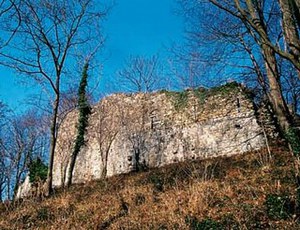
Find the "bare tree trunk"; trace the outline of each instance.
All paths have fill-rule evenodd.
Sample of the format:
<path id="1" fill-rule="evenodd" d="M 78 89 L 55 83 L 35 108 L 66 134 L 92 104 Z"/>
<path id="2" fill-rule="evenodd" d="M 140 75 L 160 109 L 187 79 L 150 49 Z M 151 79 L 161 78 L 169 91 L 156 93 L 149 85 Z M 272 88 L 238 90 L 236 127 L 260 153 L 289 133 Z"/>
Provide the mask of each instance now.
<path id="1" fill-rule="evenodd" d="M 13 200 L 15 200 L 18 190 L 20 181 L 20 173 L 18 173 L 16 174 L 15 183 L 13 196 Z"/>
<path id="2" fill-rule="evenodd" d="M 20 179 L 20 161 L 22 152 L 20 152 L 22 151 L 18 152 L 16 160 L 17 166 L 16 170 L 15 183 L 13 197 L 14 200 L 17 193 L 19 185 Z"/>
<path id="3" fill-rule="evenodd" d="M 258 33 L 259 37 L 259 42 L 261 49 L 262 54 L 264 58 L 266 70 L 270 88 L 269 94 L 268 96 L 272 105 L 273 109 L 277 116 L 280 127 L 282 132 L 286 132 L 290 127 L 291 122 L 288 108 L 284 99 L 282 92 L 279 72 L 278 69 L 277 62 L 274 49 L 269 46 L 270 42 L 268 35 L 266 26 L 262 16 L 261 17 L 262 10 L 259 5 L 256 5 L 259 12 L 255 11 L 254 3 L 250 0 L 246 0 L 246 4 L 250 14 L 252 21 L 248 20 L 249 23 L 252 23 L 252 27 L 254 27 Z M 235 0 L 237 8 L 242 12 L 239 2 Z"/>
<path id="4" fill-rule="evenodd" d="M 299 29 L 300 27 L 300 0 L 290 0 L 292 1 L 292 5 L 294 13 L 294 16 L 298 25 Z"/>
<path id="5" fill-rule="evenodd" d="M 62 181 L 62 185 L 65 186 L 67 181 L 66 182 L 67 175 L 67 171 L 68 167 L 67 167 L 69 163 L 68 161 L 64 168 L 63 165 L 61 171 Z"/>
<path id="6" fill-rule="evenodd" d="M 105 155 L 103 160 L 102 158 L 103 167 L 101 175 L 101 179 L 105 179 L 107 175 L 107 169 L 108 157 L 109 149 L 105 151 Z"/>
<path id="7" fill-rule="evenodd" d="M 6 184 L 7 182 L 7 200 L 10 200 L 11 194 L 10 188 L 11 182 L 10 176 L 8 176 L 7 179 Z"/>
<path id="8" fill-rule="evenodd" d="M 73 173 L 75 166 L 77 155 L 77 154 L 75 155 L 73 151 L 72 153 L 69 166 L 68 168 L 67 175 L 65 179 L 66 179 L 66 186 L 69 187 L 71 186 L 73 178 Z"/>
<path id="9" fill-rule="evenodd" d="M 53 171 L 54 159 L 56 143 L 57 141 L 57 121 L 59 102 L 59 94 L 56 94 L 56 98 L 53 105 L 53 113 L 51 122 L 50 135 L 51 136 L 49 158 L 49 162 L 47 178 L 47 182 L 46 190 L 47 190 L 45 195 L 47 196 L 51 194 L 52 193 L 52 189 Z"/>
<path id="10" fill-rule="evenodd" d="M 3 196 L 4 186 L 3 187 L 4 183 L 5 182 L 0 182 L 0 202 L 4 201 L 3 200 Z"/>
<path id="11" fill-rule="evenodd" d="M 283 26 L 284 36 L 288 46 L 290 50 L 289 51 L 300 64 L 300 44 L 299 35 L 295 18 L 295 12 L 293 8 L 293 0 L 278 0 L 279 2 L 282 13 L 283 22 Z M 298 76 L 300 80 L 300 72 L 298 69 Z M 300 0 L 298 0 L 298 5 L 299 4 Z"/>
<path id="12" fill-rule="evenodd" d="M 109 152 L 111 148 L 112 144 L 116 137 L 118 133 L 119 132 L 117 132 L 113 134 L 108 141 L 109 141 L 107 148 L 105 149 L 104 156 L 102 154 L 102 159 L 103 167 L 101 177 L 102 179 L 106 178 L 107 174 L 107 167 Z"/>
<path id="13" fill-rule="evenodd" d="M 262 50 L 265 62 L 266 69 L 267 71 L 267 78 L 268 76 L 270 90 L 268 95 L 269 99 L 271 102 L 273 109 L 277 116 L 279 124 L 283 132 L 286 132 L 290 127 L 290 114 L 284 99 L 282 92 L 279 73 L 278 72 L 277 64 L 276 60 L 275 53 L 271 48 L 266 45 L 262 45 Z"/>
<path id="14" fill-rule="evenodd" d="M 26 167 L 26 163 L 30 160 L 29 159 L 31 156 L 31 152 L 33 152 L 33 147 L 32 145 L 30 152 L 29 150 L 25 156 L 24 155 L 24 160 L 22 164 L 20 166 L 20 163 L 21 153 L 20 156 L 17 160 L 18 160 L 17 170 L 16 174 L 15 183 L 14 189 L 13 200 L 15 199 L 18 191 L 19 185 L 21 181 L 21 176 L 27 166 Z"/>
<path id="15" fill-rule="evenodd" d="M 262 72 L 260 68 L 259 64 L 256 59 L 250 47 L 247 45 L 242 36 L 240 36 L 240 41 L 245 50 L 248 54 L 252 63 L 256 76 L 257 74 L 257 79 L 260 86 L 261 86 L 264 93 L 265 94 L 267 95 L 267 86 Z"/>

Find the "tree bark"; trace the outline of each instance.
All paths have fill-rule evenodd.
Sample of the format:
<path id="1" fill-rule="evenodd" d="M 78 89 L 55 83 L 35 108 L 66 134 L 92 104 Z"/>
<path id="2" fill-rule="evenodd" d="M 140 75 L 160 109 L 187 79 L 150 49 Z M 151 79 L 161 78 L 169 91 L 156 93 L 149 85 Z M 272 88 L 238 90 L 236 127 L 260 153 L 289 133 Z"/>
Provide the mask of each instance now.
<path id="1" fill-rule="evenodd" d="M 266 70 L 267 72 L 267 76 L 269 83 L 269 88 L 268 97 L 272 105 L 273 109 L 276 114 L 278 121 L 279 124 L 283 132 L 286 132 L 290 127 L 291 123 L 290 114 L 283 96 L 281 86 L 279 73 L 278 71 L 275 53 L 271 48 L 266 45 L 262 45 L 262 52 L 264 57 Z"/>
<path id="2" fill-rule="evenodd" d="M 7 197 L 6 198 L 7 200 L 11 200 L 11 189 L 10 191 L 11 180 L 9 176 L 8 175 L 6 183 L 7 185 L 7 195 L 6 193 Z"/>
<path id="3" fill-rule="evenodd" d="M 4 186 L 3 187 L 4 182 L 0 181 L 0 202 L 4 201 L 3 200 L 3 196 Z"/>
<path id="4" fill-rule="evenodd" d="M 13 200 L 14 200 L 17 194 L 18 189 L 20 180 L 20 161 L 22 152 L 20 150 L 17 154 L 16 161 L 17 166 L 16 171 L 15 182 L 13 183 L 15 183 L 13 195 Z"/>
<path id="5" fill-rule="evenodd" d="M 263 17 L 260 16 L 260 12 L 256 12 L 263 10 L 259 8 L 259 5 L 254 6 L 252 0 L 246 0 L 247 7 L 251 17 L 247 19 L 248 22 L 259 35 L 259 43 L 261 50 L 261 52 L 264 58 L 268 81 L 269 81 L 269 90 L 268 97 L 272 105 L 273 109 L 276 114 L 278 121 L 280 127 L 282 132 L 286 132 L 290 127 L 291 123 L 290 114 L 283 96 L 282 92 L 279 72 L 278 69 L 277 62 L 274 49 L 268 45 L 271 43 L 267 32 L 267 28 L 264 21 Z M 240 6 L 237 4 L 237 8 L 241 11 Z"/>
<path id="6" fill-rule="evenodd" d="M 293 5 L 296 4 L 296 0 L 293 4 L 293 0 L 278 0 L 279 2 L 282 14 L 282 18 L 284 35 L 286 41 L 289 48 L 289 52 L 293 55 L 296 61 L 300 63 L 300 42 L 299 35 L 297 27 L 295 13 Z M 298 69 L 298 76 L 300 80 L 300 72 Z"/>
<path id="7" fill-rule="evenodd" d="M 47 190 L 45 195 L 48 196 L 52 193 L 53 170 L 54 160 L 55 150 L 57 139 L 57 120 L 59 104 L 59 94 L 56 94 L 56 98 L 53 105 L 53 113 L 51 122 L 50 133 L 51 138 L 50 143 L 49 162 L 47 177 L 47 179 L 46 184 L 47 182 L 46 190 Z"/>
<path id="8" fill-rule="evenodd" d="M 293 9 L 295 18 L 298 25 L 298 28 L 300 28 L 300 0 L 291 0 L 293 4 Z"/>
<path id="9" fill-rule="evenodd" d="M 109 150 L 110 149 L 106 150 L 104 156 L 101 157 L 105 159 L 102 159 L 102 161 L 103 167 L 101 175 L 101 179 L 105 179 L 107 176 L 107 170 L 108 156 Z"/>
<path id="10" fill-rule="evenodd" d="M 116 138 L 118 132 L 116 132 L 109 138 L 108 142 L 109 141 L 107 148 L 104 150 L 104 154 L 102 154 L 102 161 L 103 167 L 101 175 L 102 180 L 103 179 L 105 179 L 107 175 L 107 166 L 109 154 L 112 144 L 115 139 L 115 136 Z M 101 145 L 100 148 L 101 150 Z"/>

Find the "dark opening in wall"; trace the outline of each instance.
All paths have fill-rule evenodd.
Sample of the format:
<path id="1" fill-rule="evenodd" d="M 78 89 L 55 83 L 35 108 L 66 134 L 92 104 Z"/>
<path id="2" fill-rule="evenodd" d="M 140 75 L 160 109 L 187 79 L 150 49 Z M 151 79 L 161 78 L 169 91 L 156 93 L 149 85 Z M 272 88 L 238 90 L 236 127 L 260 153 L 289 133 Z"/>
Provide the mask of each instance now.
<path id="1" fill-rule="evenodd" d="M 240 129 L 242 128 L 240 124 L 235 124 L 235 128 Z"/>
<path id="2" fill-rule="evenodd" d="M 237 96 L 237 100 L 236 103 L 238 112 L 240 112 L 240 105 L 241 107 L 240 102 L 240 100 Z"/>

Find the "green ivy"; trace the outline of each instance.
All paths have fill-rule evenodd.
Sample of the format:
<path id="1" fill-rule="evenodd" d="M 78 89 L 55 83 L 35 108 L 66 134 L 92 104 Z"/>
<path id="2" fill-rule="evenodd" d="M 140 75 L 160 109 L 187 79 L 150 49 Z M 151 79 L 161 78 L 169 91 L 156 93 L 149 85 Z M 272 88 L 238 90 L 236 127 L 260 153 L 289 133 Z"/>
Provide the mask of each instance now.
<path id="1" fill-rule="evenodd" d="M 88 68 L 88 64 L 85 64 L 83 71 L 82 77 L 78 91 L 78 95 L 79 99 L 78 98 L 79 116 L 77 128 L 77 136 L 75 141 L 75 145 L 73 154 L 76 155 L 78 154 L 81 148 L 84 144 L 84 136 L 86 128 L 88 124 L 88 117 L 91 111 L 89 104 L 87 100 L 86 94 L 87 80 L 88 76 L 87 72 Z"/>
<path id="2" fill-rule="evenodd" d="M 48 166 L 44 164 L 40 158 L 36 158 L 38 159 L 32 161 L 29 165 L 29 178 L 31 183 L 33 183 L 39 181 L 46 181 L 47 177 Z"/>
<path id="3" fill-rule="evenodd" d="M 82 76 L 79 87 L 78 92 L 78 101 L 79 113 L 77 129 L 77 136 L 76 136 L 74 148 L 71 157 L 71 161 L 70 163 L 67 182 L 68 182 L 67 186 L 70 186 L 72 182 L 72 174 L 74 169 L 75 163 L 77 156 L 80 151 L 81 147 L 84 146 L 85 142 L 84 137 L 86 129 L 88 125 L 88 117 L 91 112 L 91 109 L 88 102 L 86 95 L 86 91 L 88 74 L 87 74 L 89 66 L 87 62 L 84 66 Z"/>

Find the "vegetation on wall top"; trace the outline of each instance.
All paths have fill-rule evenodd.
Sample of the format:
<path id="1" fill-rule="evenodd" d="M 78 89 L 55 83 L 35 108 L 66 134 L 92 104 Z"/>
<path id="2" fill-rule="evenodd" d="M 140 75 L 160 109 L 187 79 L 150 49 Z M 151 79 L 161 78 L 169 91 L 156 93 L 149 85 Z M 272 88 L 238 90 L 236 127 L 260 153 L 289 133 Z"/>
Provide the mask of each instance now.
<path id="1" fill-rule="evenodd" d="M 187 106 L 188 102 L 189 95 L 193 95 L 197 98 L 200 105 L 204 104 L 207 98 L 214 96 L 223 96 L 231 94 L 235 94 L 241 89 L 241 85 L 239 83 L 235 82 L 231 82 L 217 87 L 209 88 L 209 89 L 201 87 L 194 89 L 188 89 L 180 92 L 163 90 L 162 93 L 164 93 L 171 99 L 176 110 L 179 111 L 183 109 Z M 247 91 L 246 93 L 245 91 L 246 95 L 250 95 Z"/>

